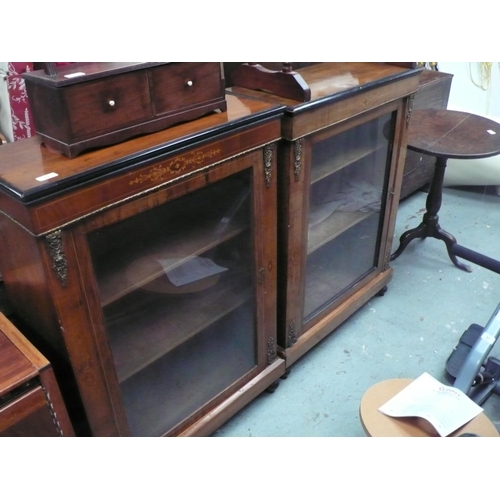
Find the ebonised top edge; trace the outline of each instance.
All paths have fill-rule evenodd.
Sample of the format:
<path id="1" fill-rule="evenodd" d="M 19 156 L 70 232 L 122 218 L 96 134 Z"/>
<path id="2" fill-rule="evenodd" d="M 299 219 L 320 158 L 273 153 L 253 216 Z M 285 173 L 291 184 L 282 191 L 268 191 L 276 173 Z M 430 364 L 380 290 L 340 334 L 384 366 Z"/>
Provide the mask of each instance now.
<path id="1" fill-rule="evenodd" d="M 275 107 L 222 124 L 195 132 L 173 140 L 152 147 L 137 151 L 132 154 L 127 155 L 59 180 L 30 189 L 20 191 L 3 179 L 0 184 L 0 189 L 17 199 L 27 206 L 36 203 L 44 201 L 87 184 L 96 182 L 114 175 L 122 174 L 128 170 L 137 167 L 150 161 L 160 160 L 165 156 L 173 152 L 178 152 L 196 143 L 201 143 L 241 130 L 257 122 L 263 123 L 282 114 L 285 106 L 277 105 Z"/>
<path id="2" fill-rule="evenodd" d="M 333 102 L 345 99 L 355 94 L 377 88 L 393 82 L 411 77 L 421 72 L 423 68 L 408 69 L 407 71 L 381 78 L 363 85 L 355 86 L 344 91 L 342 91 L 310 101 L 302 103 L 298 103 L 292 106 L 287 106 L 284 113 L 289 115 L 293 115 L 313 109 L 316 107 L 320 107 Z"/>

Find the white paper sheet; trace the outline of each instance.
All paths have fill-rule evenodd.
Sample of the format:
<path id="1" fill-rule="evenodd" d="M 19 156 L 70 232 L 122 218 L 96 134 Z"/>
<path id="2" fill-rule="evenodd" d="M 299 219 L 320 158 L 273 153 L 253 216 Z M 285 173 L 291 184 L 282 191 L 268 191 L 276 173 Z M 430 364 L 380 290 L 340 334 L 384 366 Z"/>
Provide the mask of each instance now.
<path id="1" fill-rule="evenodd" d="M 158 261 L 166 271 L 166 274 L 172 284 L 176 286 L 180 286 L 188 284 L 228 270 L 228 269 L 217 265 L 210 259 L 197 256 L 171 270 L 172 260 L 170 259 L 159 259 Z"/>

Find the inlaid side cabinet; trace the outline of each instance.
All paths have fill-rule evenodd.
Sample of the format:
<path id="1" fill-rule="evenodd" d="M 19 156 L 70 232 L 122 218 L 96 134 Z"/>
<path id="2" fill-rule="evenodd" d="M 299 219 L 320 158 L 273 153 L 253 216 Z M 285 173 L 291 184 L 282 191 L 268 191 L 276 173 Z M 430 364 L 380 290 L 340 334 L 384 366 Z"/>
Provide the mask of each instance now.
<path id="1" fill-rule="evenodd" d="M 210 434 L 233 414 L 285 374 L 285 361 L 277 355 L 276 321 L 277 227 L 277 142 L 280 137 L 281 106 L 228 95 L 226 112 L 218 113 L 69 160 L 32 140 L 0 148 L 1 270 L 14 309 L 36 331 L 37 340 L 52 350 L 59 378 L 74 378 L 74 391 L 66 391 L 69 408 L 76 421 L 78 404 L 84 408 L 85 426 L 93 436 L 176 436 Z M 79 396 L 72 407 L 72 393 Z"/>
<path id="2" fill-rule="evenodd" d="M 382 63 L 321 63 L 296 70 L 311 89 L 311 100 L 299 102 L 238 86 L 230 90 L 238 95 L 250 95 L 285 105 L 279 156 L 279 204 L 278 337 L 279 350 L 289 366 L 377 293 L 384 292 L 392 274 L 389 261 L 405 156 L 407 128 L 411 111 L 411 99 L 418 86 L 420 70 Z"/>

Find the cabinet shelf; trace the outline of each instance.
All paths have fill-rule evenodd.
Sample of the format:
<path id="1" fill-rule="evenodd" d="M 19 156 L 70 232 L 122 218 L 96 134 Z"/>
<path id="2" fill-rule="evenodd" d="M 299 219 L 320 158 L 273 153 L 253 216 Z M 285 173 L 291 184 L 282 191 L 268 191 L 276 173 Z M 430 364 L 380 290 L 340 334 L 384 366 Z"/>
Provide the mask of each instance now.
<path id="1" fill-rule="evenodd" d="M 128 415 L 128 421 L 133 435 L 142 436 L 154 436 L 165 435 L 175 424 L 196 413 L 204 401 L 212 399 L 256 368 L 252 305 L 245 303 L 206 329 L 199 335 L 183 343 L 175 350 L 165 355 L 134 376 L 120 384 L 124 400 L 131 410 Z"/>
<path id="2" fill-rule="evenodd" d="M 230 270 L 222 274 L 218 283 L 207 289 L 208 294 L 202 292 L 179 295 L 172 295 L 138 291 L 126 297 L 105 309 L 106 324 L 119 382 L 122 382 L 149 365 L 250 299 L 252 289 L 248 272 Z"/>
<path id="3" fill-rule="evenodd" d="M 211 217 L 192 221 L 185 228 L 176 230 L 174 239 L 168 237 L 158 238 L 153 243 L 149 242 L 141 245 L 136 244 L 122 247 L 118 255 L 114 254 L 112 259 L 103 259 L 95 263 L 96 274 L 99 278 L 99 285 L 101 304 L 104 307 L 116 301 L 135 290 L 144 286 L 195 256 L 200 255 L 243 232 L 248 227 L 237 220 L 233 220 L 225 227 L 223 232 L 217 233 L 220 222 L 220 216 L 212 215 Z M 146 260 L 155 261 L 159 258 L 170 261 L 168 266 L 141 266 L 140 264 Z M 123 273 L 124 268 L 130 271 Z"/>
<path id="4" fill-rule="evenodd" d="M 373 242 L 377 236 L 377 224 L 374 224 L 379 215 L 371 212 L 361 220 L 337 237 L 332 239 L 308 256 L 307 263 L 306 288 L 306 299 L 304 305 L 304 322 L 310 321 L 312 314 L 325 305 L 324 296 L 330 297 L 329 304 L 336 300 L 345 290 L 351 287 L 373 269 L 376 264 L 376 252 Z M 351 257 L 355 255 L 355 260 Z"/>
<path id="5" fill-rule="evenodd" d="M 368 156 L 381 148 L 374 148 L 371 146 L 363 145 L 361 146 L 347 151 L 343 150 L 332 152 L 328 150 L 323 153 L 318 151 L 319 154 L 314 155 L 314 165 L 311 170 L 311 184 L 318 182 L 332 174 Z"/>
<path id="6" fill-rule="evenodd" d="M 337 237 L 345 231 L 362 221 L 374 213 L 373 211 L 363 212 L 358 211 L 354 212 L 343 212 L 339 211 L 335 212 L 322 222 L 309 230 L 307 253 L 310 254 Z"/>

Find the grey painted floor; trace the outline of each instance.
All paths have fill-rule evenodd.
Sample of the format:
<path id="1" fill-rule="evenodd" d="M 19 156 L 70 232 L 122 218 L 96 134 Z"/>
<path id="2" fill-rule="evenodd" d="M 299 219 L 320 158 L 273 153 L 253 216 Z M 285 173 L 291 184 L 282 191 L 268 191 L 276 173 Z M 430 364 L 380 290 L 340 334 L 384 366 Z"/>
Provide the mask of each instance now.
<path id="1" fill-rule="evenodd" d="M 449 260 L 444 243 L 432 238 L 412 241 L 402 255 L 390 264 L 395 271 L 386 295 L 372 299 L 343 324 L 294 364 L 287 379 L 282 380 L 274 393 L 263 393 L 213 434 L 218 437 L 270 436 L 277 437 L 321 436 L 344 437 L 365 436 L 358 415 L 359 403 L 365 391 L 376 382 L 391 378 L 414 378 L 426 371 L 443 383 L 451 383 L 446 378 L 445 363 L 460 337 L 470 324 L 477 323 L 484 326 L 500 301 L 500 275 L 471 263 L 472 273 L 465 272 L 455 267 Z M 459 244 L 500 260 L 500 199 L 491 188 L 444 188 L 440 218 L 441 227 L 455 236 Z M 400 203 L 396 225 L 394 251 L 401 233 L 418 225 L 425 210 L 426 192 L 417 192 Z M 485 413 L 500 430 L 500 396 L 492 395 L 483 406 Z M 499 357 L 500 346 L 498 341 L 491 354 Z"/>

